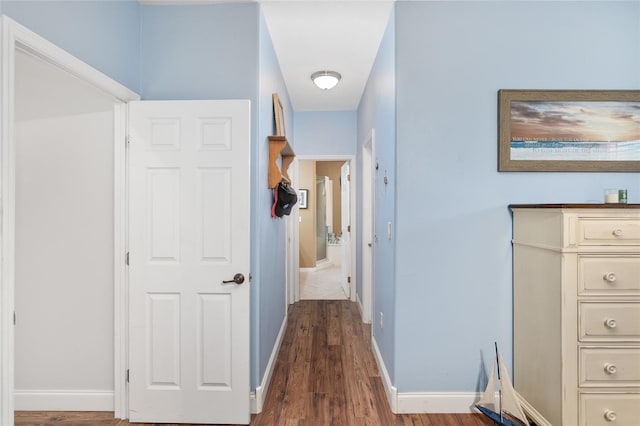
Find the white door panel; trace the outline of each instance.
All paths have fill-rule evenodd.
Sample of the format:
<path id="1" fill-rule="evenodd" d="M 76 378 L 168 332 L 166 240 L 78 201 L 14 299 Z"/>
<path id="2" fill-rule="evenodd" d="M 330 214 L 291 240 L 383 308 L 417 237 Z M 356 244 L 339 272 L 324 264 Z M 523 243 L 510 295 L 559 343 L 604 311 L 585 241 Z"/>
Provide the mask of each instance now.
<path id="1" fill-rule="evenodd" d="M 342 286 L 347 298 L 351 298 L 351 286 L 349 282 L 351 273 L 351 241 L 350 228 L 351 222 L 350 198 L 350 179 L 349 162 L 345 162 L 341 168 L 341 212 L 342 236 L 341 240 L 342 258 Z"/>
<path id="2" fill-rule="evenodd" d="M 249 395 L 249 283 L 250 105 L 248 101 L 145 101 L 130 103 L 130 420 L 136 422 L 248 424 L 250 420 Z M 245 275 L 244 284 L 221 283 L 238 273 Z"/>

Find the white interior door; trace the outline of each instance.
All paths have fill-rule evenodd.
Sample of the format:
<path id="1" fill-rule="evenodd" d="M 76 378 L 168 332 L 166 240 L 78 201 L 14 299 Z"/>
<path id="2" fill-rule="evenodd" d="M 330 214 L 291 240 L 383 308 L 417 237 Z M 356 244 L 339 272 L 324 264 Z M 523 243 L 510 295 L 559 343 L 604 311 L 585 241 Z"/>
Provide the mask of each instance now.
<path id="1" fill-rule="evenodd" d="M 250 161 L 250 101 L 148 101 L 130 103 L 130 396 L 129 415 L 132 422 L 248 424 L 250 420 L 249 345 Z M 244 275 L 244 283 L 224 282 L 233 279 L 236 274 Z"/>
<path id="2" fill-rule="evenodd" d="M 347 298 L 351 297 L 350 279 L 351 271 L 351 217 L 350 206 L 350 185 L 349 162 L 345 162 L 341 168 L 341 216 L 342 236 L 341 240 L 342 258 L 342 286 Z"/>

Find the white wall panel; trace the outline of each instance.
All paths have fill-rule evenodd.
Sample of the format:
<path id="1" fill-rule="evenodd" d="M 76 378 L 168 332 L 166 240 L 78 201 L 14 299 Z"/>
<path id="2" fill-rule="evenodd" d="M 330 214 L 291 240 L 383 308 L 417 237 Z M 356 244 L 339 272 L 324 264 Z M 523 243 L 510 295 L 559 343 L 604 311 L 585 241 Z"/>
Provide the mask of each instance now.
<path id="1" fill-rule="evenodd" d="M 113 389 L 113 201 L 112 114 L 107 112 L 18 123 L 16 127 L 17 144 L 16 191 L 16 314 L 16 389 Z"/>

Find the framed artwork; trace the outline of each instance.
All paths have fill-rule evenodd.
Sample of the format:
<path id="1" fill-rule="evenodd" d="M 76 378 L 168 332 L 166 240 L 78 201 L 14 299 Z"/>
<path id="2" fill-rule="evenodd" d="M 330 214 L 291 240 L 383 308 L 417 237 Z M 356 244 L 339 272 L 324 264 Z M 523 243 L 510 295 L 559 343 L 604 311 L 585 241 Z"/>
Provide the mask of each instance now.
<path id="1" fill-rule="evenodd" d="M 281 102 L 279 97 L 277 93 L 273 93 L 274 118 L 275 122 L 276 134 L 275 136 L 286 136 L 284 117 L 284 110 Z"/>
<path id="2" fill-rule="evenodd" d="M 576 90 L 499 90 L 498 171 L 511 171 L 640 172 L 640 90 L 620 91 Z"/>
<path id="3" fill-rule="evenodd" d="M 302 209 L 306 209 L 307 207 L 307 202 L 308 190 L 306 189 L 300 189 L 299 192 L 300 192 L 299 203 L 299 208 Z"/>

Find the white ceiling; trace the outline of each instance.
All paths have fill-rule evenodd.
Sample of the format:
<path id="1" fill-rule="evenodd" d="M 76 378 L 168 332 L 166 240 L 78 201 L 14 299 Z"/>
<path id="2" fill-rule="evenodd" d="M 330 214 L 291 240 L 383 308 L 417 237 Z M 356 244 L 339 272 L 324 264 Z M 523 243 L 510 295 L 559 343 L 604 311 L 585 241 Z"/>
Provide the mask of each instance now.
<path id="1" fill-rule="evenodd" d="M 291 1 L 287 2 L 275 1 L 263 1 L 263 10 L 294 111 L 331 110 L 353 110 L 357 109 L 379 47 L 391 10 L 392 2 L 338 1 Z M 310 76 L 314 71 L 331 70 L 339 72 L 342 76 L 340 83 L 333 89 L 326 91 L 321 90 L 312 83 Z"/>
<path id="2" fill-rule="evenodd" d="M 393 0 L 292 0 L 288 1 L 270 0 L 258 0 L 262 5 L 264 14 L 294 111 L 351 110 L 357 109 L 389 18 Z M 343 79 L 334 89 L 327 91 L 319 90 L 310 80 L 311 73 L 321 70 L 331 70 L 339 72 Z M 147 4 L 192 4 L 246 2 L 252 0 L 139 0 Z"/>

